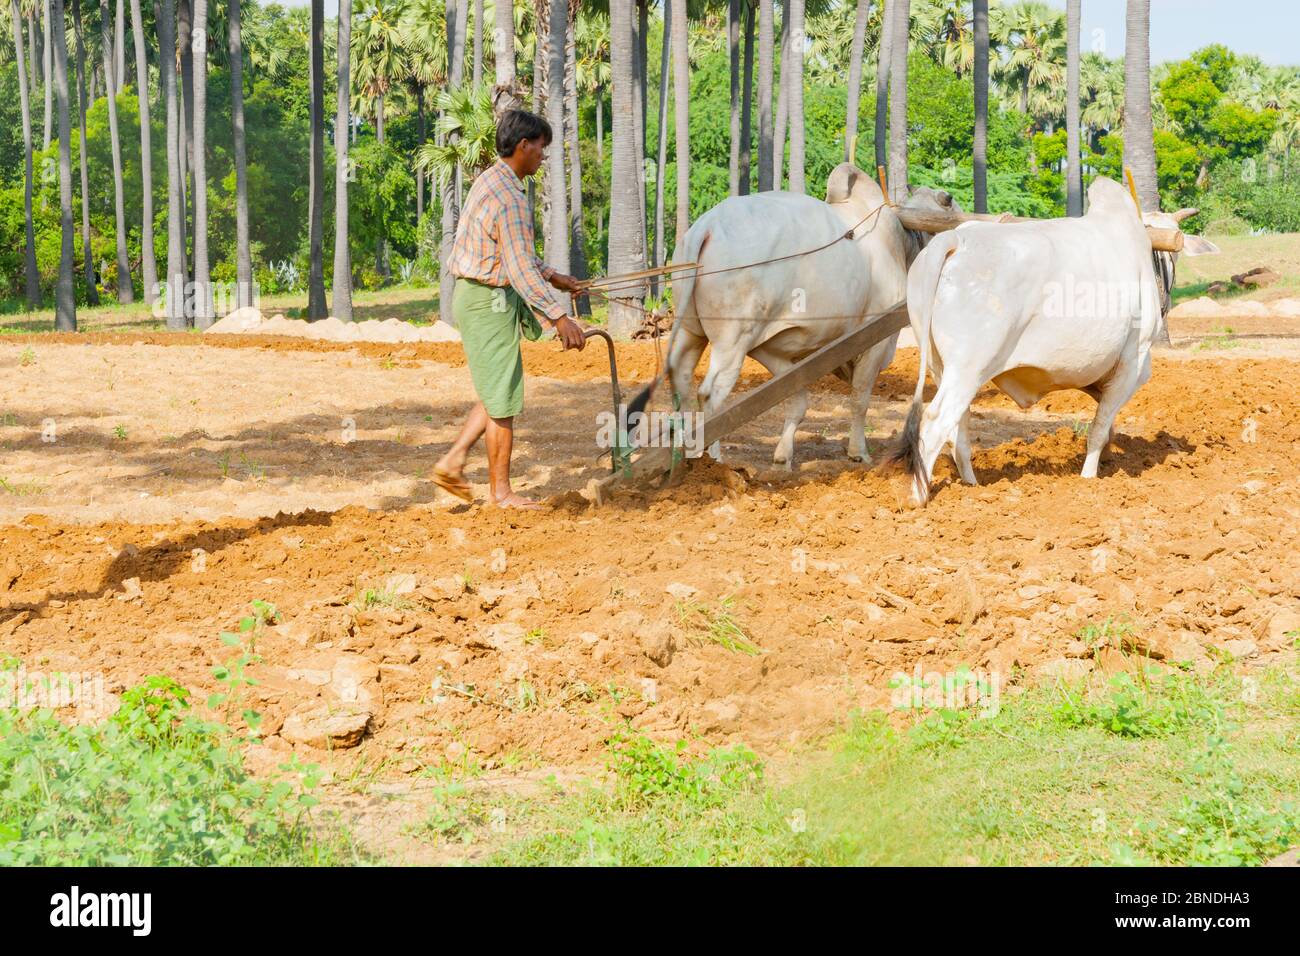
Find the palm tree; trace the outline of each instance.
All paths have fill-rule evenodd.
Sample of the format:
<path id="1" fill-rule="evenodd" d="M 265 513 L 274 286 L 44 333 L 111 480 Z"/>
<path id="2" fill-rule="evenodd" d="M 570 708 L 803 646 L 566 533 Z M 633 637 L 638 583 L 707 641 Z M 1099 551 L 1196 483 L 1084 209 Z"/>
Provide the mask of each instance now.
<path id="1" fill-rule="evenodd" d="M 967 12 L 970 5 L 964 0 L 930 0 L 917 16 L 916 32 L 920 34 L 918 39 L 928 48 L 934 60 L 940 65 L 962 76 L 973 67 L 974 55 L 973 15 Z"/>
<path id="2" fill-rule="evenodd" d="M 336 154 L 335 187 L 335 231 L 333 277 L 333 315 L 342 322 L 353 321 L 350 251 L 349 247 L 348 194 L 349 161 L 348 156 L 348 132 L 350 125 L 351 0 L 339 0 L 337 27 L 337 96 L 334 145 Z M 238 0 L 232 0 L 233 4 L 237 6 Z"/>
<path id="3" fill-rule="evenodd" d="M 176 84 L 175 0 L 159 0 L 157 7 L 157 26 L 159 46 L 159 70 L 166 115 L 166 125 L 168 181 L 168 236 L 166 325 L 169 330 L 182 330 L 186 329 L 185 288 L 187 275 L 183 234 L 184 201 L 180 145 L 180 112 Z"/>
<path id="4" fill-rule="evenodd" d="M 740 124 L 740 143 L 738 173 L 739 194 L 744 195 L 750 193 L 753 90 L 754 35 L 756 17 L 755 0 L 747 0 L 744 21 L 744 41 L 741 119 Z"/>
<path id="5" fill-rule="evenodd" d="M 144 296 L 152 302 L 158 291 L 158 282 L 154 243 L 152 156 L 147 54 L 140 0 L 131 0 L 131 11 L 136 71 L 136 83 L 140 128 L 141 172 L 142 179 L 141 262 Z"/>
<path id="6" fill-rule="evenodd" d="M 39 275 L 36 262 L 32 196 L 33 190 L 32 134 L 27 71 L 24 62 L 22 18 L 17 0 L 10 1 L 16 68 L 19 90 L 24 142 L 25 169 L 24 192 L 25 222 L 25 259 L 26 301 L 29 311 L 38 308 L 40 304 Z"/>
<path id="7" fill-rule="evenodd" d="M 569 220 L 567 200 L 568 185 L 565 174 L 565 104 L 564 87 L 565 53 L 568 17 L 566 0 L 540 0 L 538 26 L 542 32 L 546 118 L 553 129 L 556 142 L 547 154 L 545 183 L 547 199 L 544 227 L 544 251 L 547 264 L 561 273 L 569 273 Z"/>
<path id="8" fill-rule="evenodd" d="M 444 179 L 441 190 L 442 220 L 439 279 L 439 293 L 440 311 L 443 321 L 451 324 L 455 277 L 451 274 L 449 266 L 459 215 L 459 179 L 462 171 L 458 168 Z M 448 74 L 447 91 L 453 93 L 458 92 L 462 86 L 464 65 L 464 14 L 457 4 L 464 4 L 468 0 L 446 0 L 445 12 L 446 46 L 448 53 Z M 561 164 L 558 189 L 563 195 L 563 169 Z M 457 137 L 454 133 L 446 137 L 454 144 Z M 537 28 L 541 29 L 540 12 Z M 562 139 L 562 120 L 559 135 Z"/>
<path id="9" fill-rule="evenodd" d="M 575 40 L 578 54 L 577 79 L 580 91 L 593 97 L 595 101 L 596 145 L 598 163 L 604 164 L 604 97 L 610 81 L 609 62 L 609 19 L 607 13 L 589 13 L 578 16 L 575 28 Z"/>
<path id="10" fill-rule="evenodd" d="M 102 47 L 107 102 L 109 118 L 110 140 L 114 180 L 115 220 L 117 264 L 117 294 L 119 303 L 125 304 L 134 302 L 133 288 L 127 251 L 127 233 L 123 193 L 124 189 L 122 159 L 117 116 L 115 89 L 120 87 L 116 76 L 112 48 L 106 41 Z M 109 36 L 111 28 L 108 0 L 101 0 L 101 29 L 105 37 Z"/>
<path id="11" fill-rule="evenodd" d="M 309 321 L 325 318 L 327 311 L 323 273 L 323 208 L 324 198 L 323 133 L 324 53 L 323 30 L 323 0 L 310 0 L 310 136 L 309 163 L 309 272 L 307 317 Z"/>
<path id="12" fill-rule="evenodd" d="M 782 0 L 782 12 L 780 38 L 780 67 L 779 74 L 775 63 L 773 68 L 777 99 L 774 110 L 773 168 L 773 188 L 778 190 L 782 188 L 787 134 L 788 108 L 788 82 L 789 75 L 786 69 L 790 58 L 790 31 L 789 0 Z"/>
<path id="13" fill-rule="evenodd" d="M 1080 148 L 1080 103 L 1079 92 L 1080 70 L 1080 31 L 1081 9 L 1080 0 L 1067 0 L 1066 8 L 1067 32 L 1067 85 L 1066 114 L 1067 136 L 1067 170 L 1066 175 L 1067 215 L 1075 217 L 1083 215 L 1083 209 Z"/>
<path id="14" fill-rule="evenodd" d="M 637 192 L 641 188 L 637 168 L 639 161 L 633 103 L 636 93 L 633 0 L 610 0 L 610 59 L 612 90 L 612 135 L 611 206 L 607 273 L 619 274 L 645 269 L 645 227 Z M 611 299 L 609 322 L 612 332 L 628 336 L 640 323 L 639 314 L 631 302 L 644 298 L 644 289 L 622 289 L 620 296 Z"/>
<path id="15" fill-rule="evenodd" d="M 87 102 L 84 63 L 84 31 L 80 8 L 80 0 L 73 0 L 74 28 L 77 42 L 75 64 L 78 94 L 79 130 L 80 135 L 78 152 L 80 172 L 84 278 L 88 305 L 94 306 L 99 304 L 95 267 L 93 258 L 89 203 L 89 179 L 88 175 L 86 118 Z"/>
<path id="16" fill-rule="evenodd" d="M 53 126 L 52 118 L 53 106 L 52 58 L 54 53 L 51 30 L 52 16 L 52 0 L 44 0 L 43 67 L 44 109 L 44 128 L 43 149 L 48 149 L 51 141 Z"/>
<path id="17" fill-rule="evenodd" d="M 789 190 L 801 194 L 806 191 L 805 176 L 805 123 L 803 93 L 804 79 L 804 50 L 805 0 L 789 0 L 790 29 L 791 40 L 788 60 L 782 67 L 782 78 L 787 76 L 790 148 L 789 169 Z"/>
<path id="18" fill-rule="evenodd" d="M 653 266 L 665 263 L 665 178 L 668 137 L 667 131 L 668 85 L 672 70 L 671 59 L 673 44 L 673 4 L 671 0 L 664 5 L 660 66 L 660 79 L 658 104 L 658 148 L 656 166 L 654 225 L 655 234 L 652 261 Z M 658 283 L 652 280 L 652 291 L 657 294 Z"/>
<path id="19" fill-rule="evenodd" d="M 495 91 L 495 108 L 501 112 L 515 108 L 519 105 L 516 89 L 514 14 L 513 0 L 494 0 L 494 56 L 496 76 Z"/>
<path id="20" fill-rule="evenodd" d="M 877 46 L 876 103 L 874 122 L 875 150 L 875 164 L 878 169 L 885 167 L 887 160 L 888 121 L 889 73 L 892 61 L 892 43 L 894 7 L 898 0 L 882 0 L 884 11 L 880 21 L 880 34 Z"/>
<path id="21" fill-rule="evenodd" d="M 243 32 L 241 0 L 229 0 L 227 23 L 227 35 L 231 90 L 233 147 L 236 178 L 236 308 L 254 305 L 253 276 L 250 245 L 244 101 L 242 81 L 243 61 Z"/>
<path id="22" fill-rule="evenodd" d="M 50 0 L 47 11 L 50 21 L 49 42 L 53 47 L 53 85 L 57 100 L 58 138 L 61 223 L 61 250 L 58 280 L 56 286 L 56 308 L 55 329 L 61 331 L 75 331 L 77 326 L 74 284 L 74 231 L 72 201 L 71 140 L 66 38 L 64 24 L 65 14 L 63 0 Z"/>
<path id="23" fill-rule="evenodd" d="M 1059 108 L 1059 91 L 1065 78 L 1065 17 L 1057 10 L 1038 0 L 1027 0 L 1005 10 L 1004 26 L 1007 56 L 1000 69 L 1008 90 L 1016 90 L 1018 110 L 1034 118 L 1049 114 Z"/>
<path id="24" fill-rule="evenodd" d="M 989 75 L 989 0 L 973 0 L 974 84 L 973 186 L 974 212 L 987 213 L 987 138 Z"/>
<path id="25" fill-rule="evenodd" d="M 759 0 L 758 77 L 758 102 L 759 122 L 758 191 L 767 191 L 773 188 L 774 155 L 772 103 L 774 58 L 774 17 L 773 0 Z"/>
<path id="26" fill-rule="evenodd" d="M 742 0 L 728 0 L 727 35 L 729 62 L 730 95 L 729 106 L 730 115 L 729 138 L 729 196 L 739 195 L 740 165 L 740 136 L 741 132 L 740 101 L 740 64 L 741 60 L 740 29 Z M 665 7 L 665 23 L 668 8 Z"/>
<path id="27" fill-rule="evenodd" d="M 844 155 L 845 161 L 851 162 L 855 161 L 855 152 L 860 105 L 863 58 L 866 30 L 869 17 L 870 0 L 858 0 L 849 60 L 848 91 L 846 106 L 846 125 Z"/>
<path id="28" fill-rule="evenodd" d="M 676 179 L 676 237 L 679 242 L 684 239 L 689 228 L 690 175 L 689 128 L 690 73 L 689 58 L 689 24 L 686 0 L 671 0 L 673 20 L 677 24 L 672 36 L 674 95 Z"/>
<path id="29" fill-rule="evenodd" d="M 1151 97 L 1149 40 L 1150 0 L 1127 0 L 1125 52 L 1125 99 L 1123 125 L 1124 162 L 1132 171 L 1139 201 L 1145 211 L 1154 212 L 1160 210 L 1153 133 Z"/>
<path id="30" fill-rule="evenodd" d="M 484 11 L 484 0 L 475 0 L 473 49 L 472 60 L 472 86 L 477 89 L 482 84 L 483 66 L 483 47 L 482 42 Z"/>
<path id="31" fill-rule="evenodd" d="M 907 83 L 909 42 L 910 0 L 892 0 L 890 5 L 891 27 L 890 97 L 889 110 L 889 187 L 891 200 L 899 204 L 906 198 L 908 181 L 907 138 Z"/>
<path id="32" fill-rule="evenodd" d="M 195 327 L 203 331 L 212 324 L 214 307 L 210 278 L 208 235 L 206 160 L 206 124 L 208 0 L 192 0 L 191 42 L 193 103 L 193 220 L 194 287 L 195 291 L 194 313 Z"/>
<path id="33" fill-rule="evenodd" d="M 404 49 L 405 82 L 414 94 L 417 116 L 417 153 L 427 142 L 427 127 L 425 111 L 425 90 L 445 85 L 447 72 L 445 12 L 442 0 L 416 0 L 404 8 L 401 23 L 401 43 Z M 416 165 L 416 207 L 417 223 L 425 214 L 425 169 Z"/>
<path id="34" fill-rule="evenodd" d="M 565 114 L 569 157 L 569 209 L 570 273 L 583 280 L 588 276 L 585 246 L 585 232 L 583 223 L 582 168 L 579 133 L 579 112 L 577 58 L 577 24 L 581 0 L 567 0 L 567 23 L 565 49 Z M 583 314 L 590 314 L 589 300 L 584 297 L 578 300 L 578 307 Z M 477 91 L 481 84 L 472 87 Z"/>

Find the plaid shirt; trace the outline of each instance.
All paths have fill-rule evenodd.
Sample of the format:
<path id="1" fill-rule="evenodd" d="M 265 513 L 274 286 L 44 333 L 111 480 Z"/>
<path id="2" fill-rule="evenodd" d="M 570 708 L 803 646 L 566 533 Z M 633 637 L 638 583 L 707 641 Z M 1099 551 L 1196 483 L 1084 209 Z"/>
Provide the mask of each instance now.
<path id="1" fill-rule="evenodd" d="M 453 275 L 497 287 L 509 285 L 521 296 L 530 308 L 553 321 L 568 315 L 566 307 L 555 300 L 548 282 L 555 270 L 545 266 L 535 254 L 534 229 L 523 184 L 506 162 L 499 160 L 476 178 L 469 192 L 460 220 L 448 268 Z"/>

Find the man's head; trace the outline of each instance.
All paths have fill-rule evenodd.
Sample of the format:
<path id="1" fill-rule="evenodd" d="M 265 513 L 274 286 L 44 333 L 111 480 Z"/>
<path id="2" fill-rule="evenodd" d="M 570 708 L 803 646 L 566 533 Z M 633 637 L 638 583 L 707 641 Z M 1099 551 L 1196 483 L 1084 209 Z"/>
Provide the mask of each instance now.
<path id="1" fill-rule="evenodd" d="M 552 141 L 552 128 L 545 119 L 535 114 L 521 110 L 508 110 L 502 115 L 497 127 L 496 138 L 496 148 L 499 156 L 508 163 L 518 176 L 525 177 L 531 175 L 539 169 L 545 157 L 545 149 Z"/>

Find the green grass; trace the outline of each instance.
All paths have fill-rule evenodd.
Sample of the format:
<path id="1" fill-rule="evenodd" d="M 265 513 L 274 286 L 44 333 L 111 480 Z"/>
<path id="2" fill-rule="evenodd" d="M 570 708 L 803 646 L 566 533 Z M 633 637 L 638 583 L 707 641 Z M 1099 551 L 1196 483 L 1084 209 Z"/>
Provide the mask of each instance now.
<path id="1" fill-rule="evenodd" d="M 996 716 L 982 720 L 972 711 L 940 711 L 897 730 L 882 713 L 858 714 L 819 750 L 794 757 L 773 786 L 754 756 L 741 749 L 696 758 L 636 736 L 614 735 L 609 745 L 609 778 L 508 808 L 517 832 L 489 857 L 498 864 L 756 864 L 795 865 L 1258 864 L 1300 842 L 1300 766 L 1294 758 L 1293 726 L 1300 709 L 1300 684 L 1280 669 L 1246 682 L 1222 668 L 1214 674 L 1135 677 L 1034 689 L 1004 702 Z"/>
<path id="2" fill-rule="evenodd" d="M 728 650 L 754 656 L 762 653 L 762 649 L 749 638 L 733 613 L 735 603 L 733 598 L 725 597 L 720 600 L 716 610 L 690 600 L 681 600 L 676 603 L 676 610 L 680 624 L 691 632 L 696 638 L 717 644 Z"/>

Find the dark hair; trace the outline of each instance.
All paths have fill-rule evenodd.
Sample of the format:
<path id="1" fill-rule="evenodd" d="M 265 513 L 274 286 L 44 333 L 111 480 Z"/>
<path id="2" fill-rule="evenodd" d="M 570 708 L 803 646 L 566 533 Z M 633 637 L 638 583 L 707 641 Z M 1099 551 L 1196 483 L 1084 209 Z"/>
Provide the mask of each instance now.
<path id="1" fill-rule="evenodd" d="M 529 112 L 516 109 L 505 111 L 498 123 L 496 133 L 496 149 L 499 156 L 506 158 L 512 156 L 519 142 L 525 139 L 533 140 L 544 136 L 544 145 L 550 145 L 552 141 L 552 128 L 545 118 Z"/>

